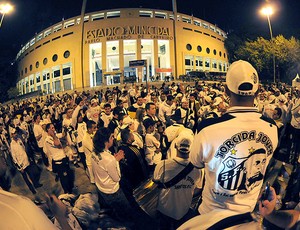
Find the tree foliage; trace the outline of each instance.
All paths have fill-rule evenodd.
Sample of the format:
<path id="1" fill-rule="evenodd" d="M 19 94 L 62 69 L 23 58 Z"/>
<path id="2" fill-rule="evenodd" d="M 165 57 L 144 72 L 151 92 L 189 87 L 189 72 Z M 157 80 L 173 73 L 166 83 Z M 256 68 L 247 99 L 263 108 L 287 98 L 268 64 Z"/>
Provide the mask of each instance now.
<path id="1" fill-rule="evenodd" d="M 293 37 L 287 40 L 284 36 L 280 35 L 270 40 L 265 39 L 261 37 L 256 38 L 256 40 L 250 40 L 242 41 L 235 35 L 231 35 L 233 36 L 229 36 L 225 43 L 226 48 L 228 53 L 230 62 L 240 59 L 247 60 L 258 70 L 261 80 L 265 81 L 268 80 L 273 81 L 273 55 L 275 55 L 276 71 L 276 80 L 277 80 L 291 84 L 291 80 L 300 72 L 300 41 Z"/>

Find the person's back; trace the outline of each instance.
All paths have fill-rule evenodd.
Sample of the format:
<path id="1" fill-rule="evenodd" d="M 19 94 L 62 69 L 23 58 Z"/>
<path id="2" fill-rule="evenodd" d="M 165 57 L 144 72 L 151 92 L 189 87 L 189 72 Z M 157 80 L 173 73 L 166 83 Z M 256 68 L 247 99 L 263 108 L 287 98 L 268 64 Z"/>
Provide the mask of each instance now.
<path id="1" fill-rule="evenodd" d="M 22 229 L 27 230 L 36 229 L 56 229 L 55 227 L 43 212 L 43 211 L 35 206 L 35 204 L 28 199 L 24 197 L 13 194 L 5 191 L 0 188 L 0 214 L 1 218 L 0 225 L 0 229 Z"/>
<path id="2" fill-rule="evenodd" d="M 256 203 L 259 192 L 262 184 L 265 171 L 275 149 L 278 139 L 276 125 L 262 119 L 261 114 L 249 109 L 248 112 L 242 112 L 236 107 L 231 107 L 223 117 L 215 119 L 210 119 L 202 122 L 203 128 L 195 137 L 195 140 L 201 140 L 201 143 L 194 147 L 193 151 L 203 151 L 203 156 L 191 154 L 191 162 L 199 166 L 199 162 L 205 162 L 205 172 L 206 176 L 205 185 L 203 193 L 203 201 L 201 205 L 200 212 L 206 213 L 216 208 L 221 208 L 239 211 L 252 211 Z M 216 133 L 219 136 L 215 137 Z"/>
<path id="3" fill-rule="evenodd" d="M 158 184 L 162 183 L 163 185 L 159 193 L 158 206 L 157 205 L 159 223 L 161 229 L 172 229 L 177 227 L 185 218 L 189 210 L 192 200 L 195 188 L 198 183 L 200 177 L 200 173 L 199 169 L 195 168 L 190 164 L 189 157 L 190 147 L 193 139 L 193 135 L 185 135 L 177 139 L 175 145 L 177 153 L 176 157 L 173 159 L 169 159 L 159 162 L 156 167 L 153 176 L 153 181 Z"/>
<path id="4" fill-rule="evenodd" d="M 158 210 L 164 214 L 173 218 L 177 220 L 183 217 L 187 212 L 191 204 L 195 186 L 196 182 L 200 175 L 200 171 L 195 168 L 188 175 L 175 185 L 170 188 L 162 190 L 160 194 L 160 201 L 158 205 Z M 172 179 L 178 174 L 188 165 L 189 161 L 188 159 L 182 159 L 177 157 L 173 159 L 168 159 L 159 163 L 156 167 L 154 174 L 154 178 L 160 179 L 160 181 L 168 182 Z M 165 166 L 165 172 L 163 171 Z"/>
<path id="5" fill-rule="evenodd" d="M 191 162 L 197 167 L 205 167 L 205 184 L 203 194 L 203 200 L 199 208 L 200 214 L 207 213 L 215 209 L 227 209 L 241 213 L 249 212 L 253 211 L 255 205 L 262 185 L 265 172 L 270 159 L 277 145 L 278 141 L 277 127 L 274 121 L 266 118 L 257 112 L 257 109 L 253 107 L 254 96 L 258 88 L 258 78 L 256 70 L 248 63 L 243 61 L 239 61 L 233 64 L 228 71 L 226 79 L 227 87 L 227 92 L 230 96 L 231 101 L 231 105 L 226 114 L 219 118 L 205 120 L 199 125 L 193 146 L 191 152 Z"/>

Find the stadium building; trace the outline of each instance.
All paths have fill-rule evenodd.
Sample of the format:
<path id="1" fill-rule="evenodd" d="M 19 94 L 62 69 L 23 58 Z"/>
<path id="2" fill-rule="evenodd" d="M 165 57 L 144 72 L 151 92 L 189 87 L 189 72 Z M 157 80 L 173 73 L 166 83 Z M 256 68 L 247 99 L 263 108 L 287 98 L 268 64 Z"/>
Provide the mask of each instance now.
<path id="1" fill-rule="evenodd" d="M 17 55 L 16 59 L 18 63 L 18 74 L 17 87 L 21 95 L 37 91 L 42 91 L 47 94 L 70 90 L 107 85 L 112 85 L 131 81 L 141 82 L 153 80 L 163 80 L 167 77 L 177 77 L 190 71 L 200 71 L 224 74 L 228 67 L 228 59 L 224 44 L 226 33 L 216 26 L 206 21 L 188 15 L 176 13 L 178 19 L 174 21 L 174 12 L 168 11 L 138 8 L 140 9 L 118 9 L 95 12 L 64 20 L 38 33 L 24 45 Z"/>

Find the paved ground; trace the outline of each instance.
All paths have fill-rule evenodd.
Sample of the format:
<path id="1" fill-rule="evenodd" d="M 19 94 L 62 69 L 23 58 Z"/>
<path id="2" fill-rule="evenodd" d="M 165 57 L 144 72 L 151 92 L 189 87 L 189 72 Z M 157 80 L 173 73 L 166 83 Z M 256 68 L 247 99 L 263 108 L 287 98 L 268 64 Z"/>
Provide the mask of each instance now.
<path id="1" fill-rule="evenodd" d="M 57 196 L 64 193 L 60 183 L 55 181 L 55 174 L 47 170 L 43 165 L 39 164 L 42 169 L 41 177 L 40 182 L 44 185 L 41 187 L 36 189 L 37 193 L 33 195 L 25 183 L 20 173 L 18 171 L 13 179 L 12 183 L 11 192 L 28 197 L 32 200 L 45 200 L 45 193 L 52 193 L 54 192 Z M 88 178 L 81 164 L 81 168 L 76 168 L 71 166 L 75 173 L 75 185 L 74 192 L 80 194 L 90 192 L 97 192 L 96 186 L 90 183 Z"/>
<path id="2" fill-rule="evenodd" d="M 33 201 L 45 201 L 45 193 L 53 193 L 57 195 L 57 196 L 64 193 L 60 183 L 55 181 L 55 174 L 48 171 L 42 164 L 38 164 L 42 169 L 40 181 L 43 185 L 42 187 L 36 189 L 37 193 L 33 195 L 25 183 L 20 173 L 17 171 L 16 175 L 13 177 L 10 192 L 28 197 Z M 88 178 L 84 170 L 82 164 L 80 168 L 76 168 L 71 163 L 71 169 L 73 169 L 75 173 L 75 187 L 73 191 L 74 194 L 82 194 L 90 192 L 97 193 L 97 189 L 95 185 L 90 183 Z M 150 230 L 157 229 L 157 226 L 155 220 L 150 219 L 147 215 L 142 213 L 137 223 L 136 227 L 130 229 L 135 229 Z M 116 227 L 115 222 L 112 222 L 111 219 L 100 219 L 100 221 L 103 225 L 107 225 L 110 227 Z M 87 229 L 97 229 L 99 227 L 91 226 Z M 119 223 L 117 226 L 122 226 L 127 225 L 123 223 Z M 108 229 L 107 227 L 102 229 Z M 112 224 L 112 226 L 109 225 Z"/>

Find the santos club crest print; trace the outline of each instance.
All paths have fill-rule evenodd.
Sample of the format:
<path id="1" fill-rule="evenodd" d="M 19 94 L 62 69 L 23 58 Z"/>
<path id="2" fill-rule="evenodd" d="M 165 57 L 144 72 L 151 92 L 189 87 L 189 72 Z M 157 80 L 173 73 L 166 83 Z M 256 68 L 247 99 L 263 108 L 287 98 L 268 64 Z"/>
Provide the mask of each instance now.
<path id="1" fill-rule="evenodd" d="M 237 190 L 241 193 L 244 189 L 244 192 L 248 192 L 252 190 L 256 186 L 256 182 L 262 181 L 263 177 L 262 171 L 265 167 L 266 157 L 266 150 L 262 148 L 255 150 L 251 148 L 247 157 L 239 158 L 232 156 L 228 156 L 222 163 L 222 169 L 218 176 L 218 182 L 221 187 L 227 190 Z"/>

